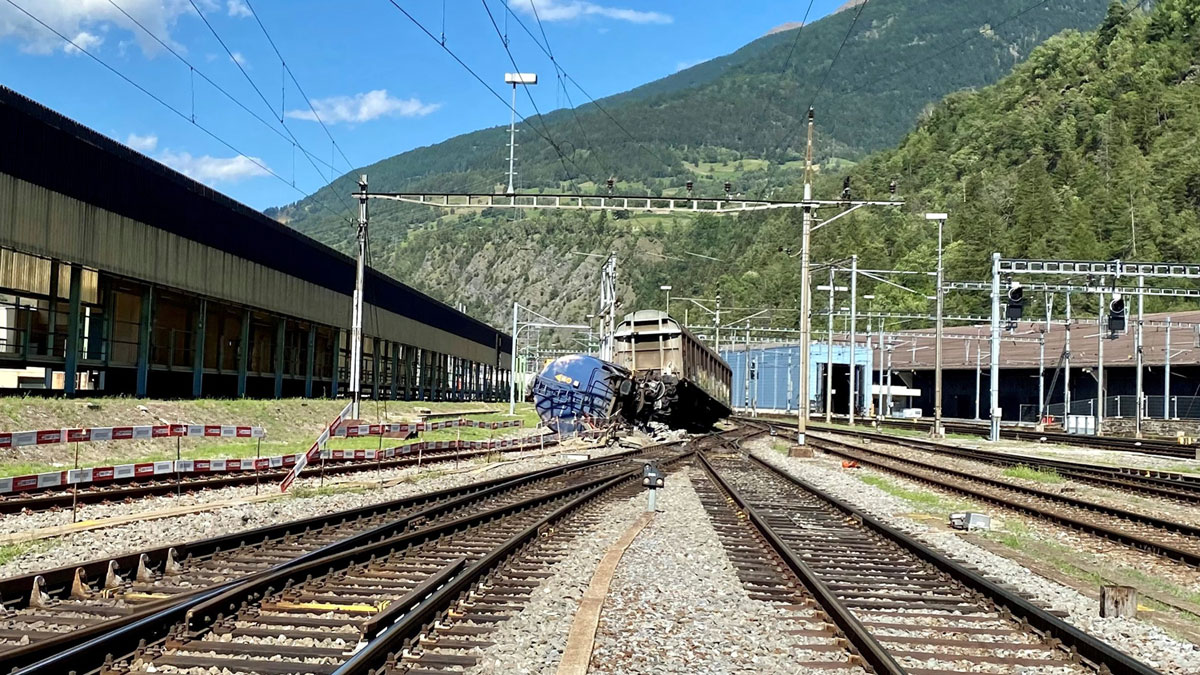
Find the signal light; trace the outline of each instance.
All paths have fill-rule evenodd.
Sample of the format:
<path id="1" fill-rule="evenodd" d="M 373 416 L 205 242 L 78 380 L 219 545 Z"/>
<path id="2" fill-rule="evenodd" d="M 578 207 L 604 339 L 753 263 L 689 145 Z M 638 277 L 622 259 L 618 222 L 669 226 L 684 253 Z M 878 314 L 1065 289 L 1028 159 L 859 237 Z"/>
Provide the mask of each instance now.
<path id="1" fill-rule="evenodd" d="M 1124 300 L 1120 293 L 1114 292 L 1111 302 L 1109 303 L 1108 328 L 1113 338 L 1118 333 L 1123 332 L 1126 327 L 1126 310 Z"/>
<path id="2" fill-rule="evenodd" d="M 1019 282 L 1013 282 L 1008 292 L 1006 306 L 1006 312 L 1005 316 L 1007 321 L 1012 322 L 1018 321 L 1022 317 L 1024 304 L 1023 289 Z"/>
<path id="3" fill-rule="evenodd" d="M 890 181 L 889 188 L 889 193 L 894 196 L 897 190 L 897 183 L 894 179 Z"/>
<path id="4" fill-rule="evenodd" d="M 851 176 L 845 176 L 843 183 L 843 187 L 842 196 L 843 200 L 849 200 L 850 196 Z"/>
<path id="5" fill-rule="evenodd" d="M 752 360 L 750 364 L 749 371 L 749 380 L 757 380 L 757 364 L 756 360 Z"/>
<path id="6" fill-rule="evenodd" d="M 687 181 L 686 182 L 686 189 L 690 197 L 693 191 L 693 181 L 689 180 Z"/>
<path id="7" fill-rule="evenodd" d="M 606 182 L 609 195 L 613 194 L 614 184 L 614 178 L 609 178 Z"/>
<path id="8" fill-rule="evenodd" d="M 731 193 L 732 187 L 731 182 L 729 181 L 725 181 L 724 184 L 724 191 L 727 196 Z"/>

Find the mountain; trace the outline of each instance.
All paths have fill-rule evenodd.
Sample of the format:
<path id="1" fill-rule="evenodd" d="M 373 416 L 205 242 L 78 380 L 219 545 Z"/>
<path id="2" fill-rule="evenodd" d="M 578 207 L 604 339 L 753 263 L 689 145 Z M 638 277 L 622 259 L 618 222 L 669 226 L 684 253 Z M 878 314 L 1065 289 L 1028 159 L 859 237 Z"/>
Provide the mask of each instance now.
<path id="1" fill-rule="evenodd" d="M 814 104 L 818 122 L 817 160 L 828 173 L 896 143 L 945 95 L 986 85 L 1007 74 L 1039 44 L 1064 29 L 1091 29 L 1104 17 L 1105 0 L 1048 0 L 1030 7 L 1030 0 L 996 0 L 966 4 L 949 0 L 872 0 L 859 10 L 839 12 L 804 27 L 768 34 L 735 52 L 598 102 L 526 121 L 519 163 L 521 189 L 594 193 L 612 176 L 621 194 L 682 194 L 685 181 L 694 180 L 697 194 L 719 195 L 726 179 L 745 195 L 778 197 L 793 192 L 801 174 L 805 110 Z M 373 205 L 373 265 L 448 302 L 463 302 L 471 313 L 502 326 L 513 298 L 565 321 L 579 321 L 588 312 L 598 280 L 598 258 L 573 254 L 617 250 L 623 259 L 622 298 L 628 308 L 658 302 L 658 284 L 669 282 L 688 293 L 712 292 L 717 277 L 731 277 L 729 289 L 764 271 L 754 253 L 765 229 L 786 227 L 789 216 L 755 216 L 724 220 L 574 213 L 442 213 L 414 205 Z M 407 152 L 365 167 L 373 190 L 450 192 L 502 190 L 508 129 L 495 126 Z M 354 190 L 355 171 L 309 199 L 267 212 L 301 231 L 348 251 L 352 230 L 317 205 Z M 747 302 L 786 302 L 787 289 L 752 291 L 747 281 Z M 689 255 L 685 251 L 721 259 L 722 263 Z"/>

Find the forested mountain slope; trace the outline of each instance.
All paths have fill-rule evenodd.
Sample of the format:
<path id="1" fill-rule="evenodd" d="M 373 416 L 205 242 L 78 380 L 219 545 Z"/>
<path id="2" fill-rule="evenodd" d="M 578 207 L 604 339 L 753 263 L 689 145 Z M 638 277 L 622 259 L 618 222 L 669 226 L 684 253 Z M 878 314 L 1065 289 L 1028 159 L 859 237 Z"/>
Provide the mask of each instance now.
<path id="1" fill-rule="evenodd" d="M 803 28 L 770 34 L 729 55 L 599 102 L 605 111 L 588 104 L 526 122 L 519 168 L 524 190 L 601 191 L 604 179 L 614 177 L 622 194 L 680 194 L 685 180 L 694 180 L 700 194 L 719 194 L 721 181 L 730 180 L 742 194 L 779 197 L 793 190 L 801 175 L 804 111 L 814 103 L 818 113 L 818 158 L 827 179 L 866 154 L 896 143 L 943 95 L 992 83 L 1025 59 L 1034 47 L 1062 29 L 1096 27 L 1104 15 L 1106 0 L 998 0 L 966 3 L 949 0 L 873 0 L 861 8 L 852 7 Z M 615 250 L 622 254 L 622 293 L 628 308 L 658 302 L 657 284 L 670 282 L 686 293 L 711 293 L 722 275 L 729 291 L 758 306 L 794 297 L 795 283 L 786 273 L 771 285 L 755 281 L 792 268 L 794 261 L 776 259 L 780 242 L 789 241 L 792 222 L 784 215 L 715 221 L 606 214 L 442 213 L 420 207 L 372 207 L 373 265 L 446 301 L 466 303 L 468 310 L 500 326 L 513 298 L 566 320 L 580 320 L 598 282 L 597 259 L 573 254 Z M 398 155 L 365 168 L 374 190 L 491 191 L 502 185 L 507 129 L 496 126 Z M 316 238 L 346 250 L 353 232 L 307 200 L 271 213 Z M 317 197 L 334 204 L 327 190 L 352 191 L 354 176 L 346 175 Z M 857 20 L 835 65 L 829 64 L 857 15 Z M 539 132 L 554 139 L 563 156 L 539 137 Z M 684 251 L 716 257 L 723 262 L 687 255 Z M 907 187 L 914 172 L 898 172 Z"/>

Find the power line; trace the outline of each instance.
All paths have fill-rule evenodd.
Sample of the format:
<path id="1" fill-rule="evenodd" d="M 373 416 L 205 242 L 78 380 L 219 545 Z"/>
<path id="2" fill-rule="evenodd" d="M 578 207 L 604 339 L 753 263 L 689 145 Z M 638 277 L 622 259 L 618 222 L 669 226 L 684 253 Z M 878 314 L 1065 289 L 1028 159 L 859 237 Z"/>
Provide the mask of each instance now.
<path id="1" fill-rule="evenodd" d="M 639 140 L 623 125 L 614 117 L 562 67 L 562 76 L 572 84 L 599 110 L 621 131 L 640 148 L 652 157 L 661 162 L 668 169 L 672 168 L 672 164 Z M 512 9 L 506 5 L 506 10 L 531 37 L 533 37 L 530 31 Z M 552 54 L 534 38 L 534 42 L 553 60 Z"/>
<path id="2" fill-rule="evenodd" d="M 165 41 L 130 14 L 114 0 L 108 0 L 112 5 L 139 28 L 182 63 L 189 67 L 190 71 L 197 74 L 236 105 L 257 120 L 283 140 L 294 145 L 294 141 L 263 118 L 230 93 L 179 53 Z M 326 164 L 332 170 L 333 166 L 326 163 L 322 159 L 313 157 L 314 160 Z M 301 152 L 308 152 L 302 148 Z"/>
<path id="3" fill-rule="evenodd" d="M 531 2 L 530 6 L 535 17 L 545 45 L 545 51 L 555 69 L 558 82 L 568 103 L 571 114 L 589 150 L 590 155 L 595 163 L 600 164 L 601 171 L 606 171 L 611 178 L 614 174 L 612 168 L 604 159 L 601 153 L 593 146 L 587 133 L 579 118 L 578 113 L 568 91 L 562 74 L 564 70 L 553 55 L 549 40 L 535 3 Z M 523 22 L 517 17 L 518 24 L 529 33 Z M 505 8 L 511 15 L 512 11 L 506 1 Z M 536 38 L 530 33 L 532 39 L 537 44 Z"/>
<path id="4" fill-rule="evenodd" d="M 425 26 L 394 0 L 387 0 L 428 37 L 437 44 L 500 102 L 523 122 L 528 122 L 527 118 L 519 112 L 500 94 L 490 85 L 473 69 L 442 41 L 430 31 Z M 529 128 L 548 142 L 551 141 L 537 127 L 531 124 Z"/>
<path id="5" fill-rule="evenodd" d="M 352 172 L 355 167 L 338 144 L 301 86 L 298 80 L 282 55 L 261 19 L 248 0 L 244 0 L 275 53 L 280 60 L 281 64 L 304 99 L 309 108 L 329 139 L 349 168 Z"/>
<path id="6" fill-rule="evenodd" d="M 194 0 L 188 0 L 195 11 L 205 24 L 232 61 L 262 100 L 269 110 L 273 110 L 272 105 L 255 82 L 249 75 L 240 61 L 234 54 L 197 5 Z M 280 124 L 295 144 L 303 149 L 303 146 L 281 118 Z M 353 210 L 345 195 L 332 191 L 348 212 Z M 312 160 L 307 151 L 303 153 L 320 176 L 321 171 Z"/>
<path id="7" fill-rule="evenodd" d="M 298 192 L 303 196 L 309 195 L 255 158 L 244 153 L 235 146 L 160 97 L 147 89 L 116 68 L 72 40 L 31 13 L 13 0 L 5 0 L 12 6 L 47 30 L 53 33 L 76 50 L 84 54 L 182 119 L 192 124 L 216 141 Z M 339 215 L 318 199 L 319 204 L 336 215 Z"/>
<path id="8" fill-rule="evenodd" d="M 550 135 L 549 129 L 526 83 L 522 82 L 522 86 L 535 112 L 537 118 L 541 124 L 544 132 L 544 136 L 558 156 L 560 164 L 570 180 L 570 173 L 566 166 L 567 159 L 557 144 Z M 502 33 L 486 0 L 481 0 L 492 24 L 515 71 L 519 73 L 521 70 L 517 64 L 509 46 L 509 41 L 506 35 Z M 572 163 L 582 174 L 582 169 L 572 161 Z"/>

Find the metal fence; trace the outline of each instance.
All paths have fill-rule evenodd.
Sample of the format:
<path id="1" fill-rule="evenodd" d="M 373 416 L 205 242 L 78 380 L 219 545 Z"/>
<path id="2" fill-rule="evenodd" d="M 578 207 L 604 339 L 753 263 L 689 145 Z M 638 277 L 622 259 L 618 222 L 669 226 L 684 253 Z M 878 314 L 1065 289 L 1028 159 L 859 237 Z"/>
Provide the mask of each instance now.
<path id="1" fill-rule="evenodd" d="M 1200 420 L 1200 396 L 1172 396 L 1168 398 L 1161 395 L 1149 395 L 1144 397 L 1142 418 Z M 1104 417 L 1108 419 L 1119 418 L 1132 418 L 1136 416 L 1136 395 L 1120 395 L 1105 397 Z M 1097 400 L 1092 398 L 1071 401 L 1070 414 L 1095 416 Z M 1020 422 L 1035 423 L 1039 420 L 1037 406 L 1032 404 L 1022 404 L 1020 411 Z M 1061 422 L 1065 414 L 1064 403 L 1056 403 L 1048 406 L 1048 415 L 1056 422 Z"/>

